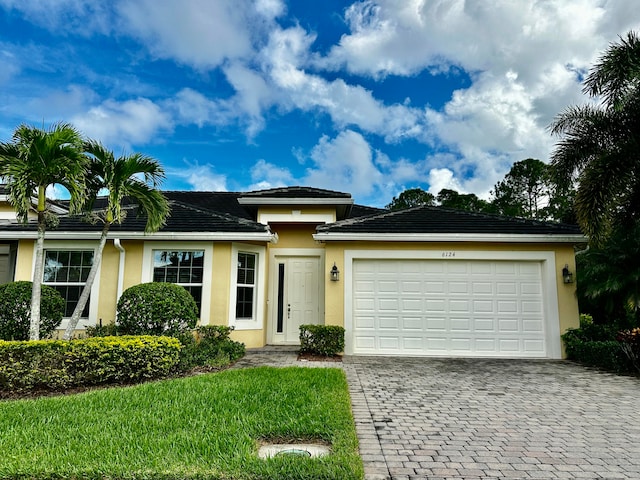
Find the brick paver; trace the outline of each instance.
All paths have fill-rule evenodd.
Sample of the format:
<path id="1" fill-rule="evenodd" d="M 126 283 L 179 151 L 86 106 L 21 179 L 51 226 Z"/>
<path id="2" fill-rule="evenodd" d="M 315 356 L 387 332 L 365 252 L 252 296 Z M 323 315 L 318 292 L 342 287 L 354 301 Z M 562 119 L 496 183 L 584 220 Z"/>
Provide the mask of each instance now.
<path id="1" fill-rule="evenodd" d="M 367 480 L 464 479 L 511 478 L 518 479 L 640 479 L 640 422 L 636 419 L 640 408 L 640 379 L 604 373 L 565 361 L 371 357 L 345 357 L 342 364 L 298 362 L 293 352 L 250 353 L 237 367 L 262 364 L 342 367 L 346 373 L 350 389 L 353 411 Z"/>

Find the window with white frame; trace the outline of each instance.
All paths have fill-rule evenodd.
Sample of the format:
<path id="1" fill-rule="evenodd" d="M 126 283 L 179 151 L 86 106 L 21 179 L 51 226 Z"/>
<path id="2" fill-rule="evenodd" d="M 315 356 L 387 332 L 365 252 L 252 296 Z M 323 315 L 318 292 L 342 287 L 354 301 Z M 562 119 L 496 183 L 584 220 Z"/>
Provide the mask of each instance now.
<path id="1" fill-rule="evenodd" d="M 266 251 L 265 247 L 246 244 L 232 244 L 232 262 L 229 319 L 229 325 L 233 326 L 238 330 L 263 329 L 265 294 L 264 290 L 265 284 L 265 263 Z"/>
<path id="2" fill-rule="evenodd" d="M 154 282 L 165 282 L 178 284 L 186 289 L 193 297 L 198 307 L 198 314 L 200 314 L 202 307 L 202 303 L 204 263 L 204 250 L 153 250 L 153 275 L 152 277 Z"/>
<path id="3" fill-rule="evenodd" d="M 238 252 L 237 259 L 236 300 L 236 319 L 254 319 L 255 297 L 256 291 L 255 287 L 256 275 L 256 262 L 257 254 L 246 252 Z"/>
<path id="4" fill-rule="evenodd" d="M 44 253 L 44 264 L 43 283 L 56 289 L 61 295 L 65 301 L 65 306 L 64 317 L 71 317 L 84 287 L 90 270 L 93 264 L 94 254 L 94 250 L 61 250 L 47 249 Z M 89 317 L 90 298 L 81 315 L 84 318 Z"/>

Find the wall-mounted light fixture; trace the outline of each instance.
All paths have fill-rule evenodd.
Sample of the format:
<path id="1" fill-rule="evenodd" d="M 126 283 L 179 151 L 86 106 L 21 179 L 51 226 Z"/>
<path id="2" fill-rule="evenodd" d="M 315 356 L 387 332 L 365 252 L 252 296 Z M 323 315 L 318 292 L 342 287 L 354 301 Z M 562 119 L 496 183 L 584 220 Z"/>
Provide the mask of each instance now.
<path id="1" fill-rule="evenodd" d="M 562 270 L 563 283 L 568 284 L 573 283 L 573 274 L 569 269 L 568 264 L 566 264 Z"/>
<path id="2" fill-rule="evenodd" d="M 330 271 L 330 280 L 333 281 L 339 281 L 340 272 L 339 271 L 337 267 L 335 261 L 334 264 Z"/>

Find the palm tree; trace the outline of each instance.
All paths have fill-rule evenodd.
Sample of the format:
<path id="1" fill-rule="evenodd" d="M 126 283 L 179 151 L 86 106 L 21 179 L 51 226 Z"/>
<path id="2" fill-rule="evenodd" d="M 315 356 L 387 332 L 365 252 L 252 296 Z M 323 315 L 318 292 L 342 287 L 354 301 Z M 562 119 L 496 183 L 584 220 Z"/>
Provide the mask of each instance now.
<path id="1" fill-rule="evenodd" d="M 587 76 L 584 85 L 583 92 L 593 98 L 600 100 L 600 104 L 570 107 L 556 117 L 550 127 L 552 134 L 562 137 L 552 155 L 551 164 L 558 181 L 571 186 L 576 180 L 578 185 L 575 200 L 575 211 L 579 223 L 593 245 L 602 245 L 616 225 L 625 227 L 640 220 L 640 39 L 636 33 L 630 32 L 617 43 L 611 44 Z"/>
<path id="2" fill-rule="evenodd" d="M 86 198 L 85 175 L 87 160 L 82 151 L 82 136 L 72 125 L 64 123 L 56 123 L 46 130 L 24 125 L 17 127 L 10 142 L 0 144 L 0 175 L 8 185 L 10 201 L 16 210 L 18 220 L 24 223 L 28 222 L 28 214 L 32 207 L 33 196 L 37 199 L 37 240 L 31 303 L 30 330 L 29 336 L 30 340 L 39 340 L 39 335 L 41 286 L 43 275 L 44 240 L 47 223 L 53 219 L 47 208 L 46 190 L 50 186 L 57 184 L 64 186 L 70 194 L 69 211 L 73 213 L 80 211 Z"/>
<path id="3" fill-rule="evenodd" d="M 92 206 L 99 192 L 106 190 L 107 192 L 105 208 L 98 212 L 92 212 L 92 218 L 103 222 L 103 227 L 97 251 L 83 290 L 65 331 L 63 339 L 67 340 L 71 338 L 89 298 L 90 292 L 99 267 L 108 232 L 112 223 L 121 223 L 127 215 L 122 205 L 124 197 L 129 197 L 137 201 L 140 213 L 146 214 L 147 220 L 145 229 L 147 233 L 156 231 L 163 226 L 169 213 L 169 207 L 166 198 L 157 188 L 165 177 L 164 171 L 160 164 L 152 158 L 139 153 L 136 153 L 115 158 L 113 153 L 94 140 L 85 143 L 85 151 L 91 158 L 88 186 L 90 191 L 90 206 Z"/>

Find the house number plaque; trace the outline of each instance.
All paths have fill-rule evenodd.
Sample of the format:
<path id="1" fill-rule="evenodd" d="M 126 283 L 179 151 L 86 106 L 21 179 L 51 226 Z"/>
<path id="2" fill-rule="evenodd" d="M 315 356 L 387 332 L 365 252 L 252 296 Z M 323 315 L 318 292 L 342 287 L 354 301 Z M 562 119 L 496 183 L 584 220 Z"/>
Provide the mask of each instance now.
<path id="1" fill-rule="evenodd" d="M 455 252 L 453 251 L 446 251 L 441 253 L 443 258 L 448 258 L 455 257 Z"/>

